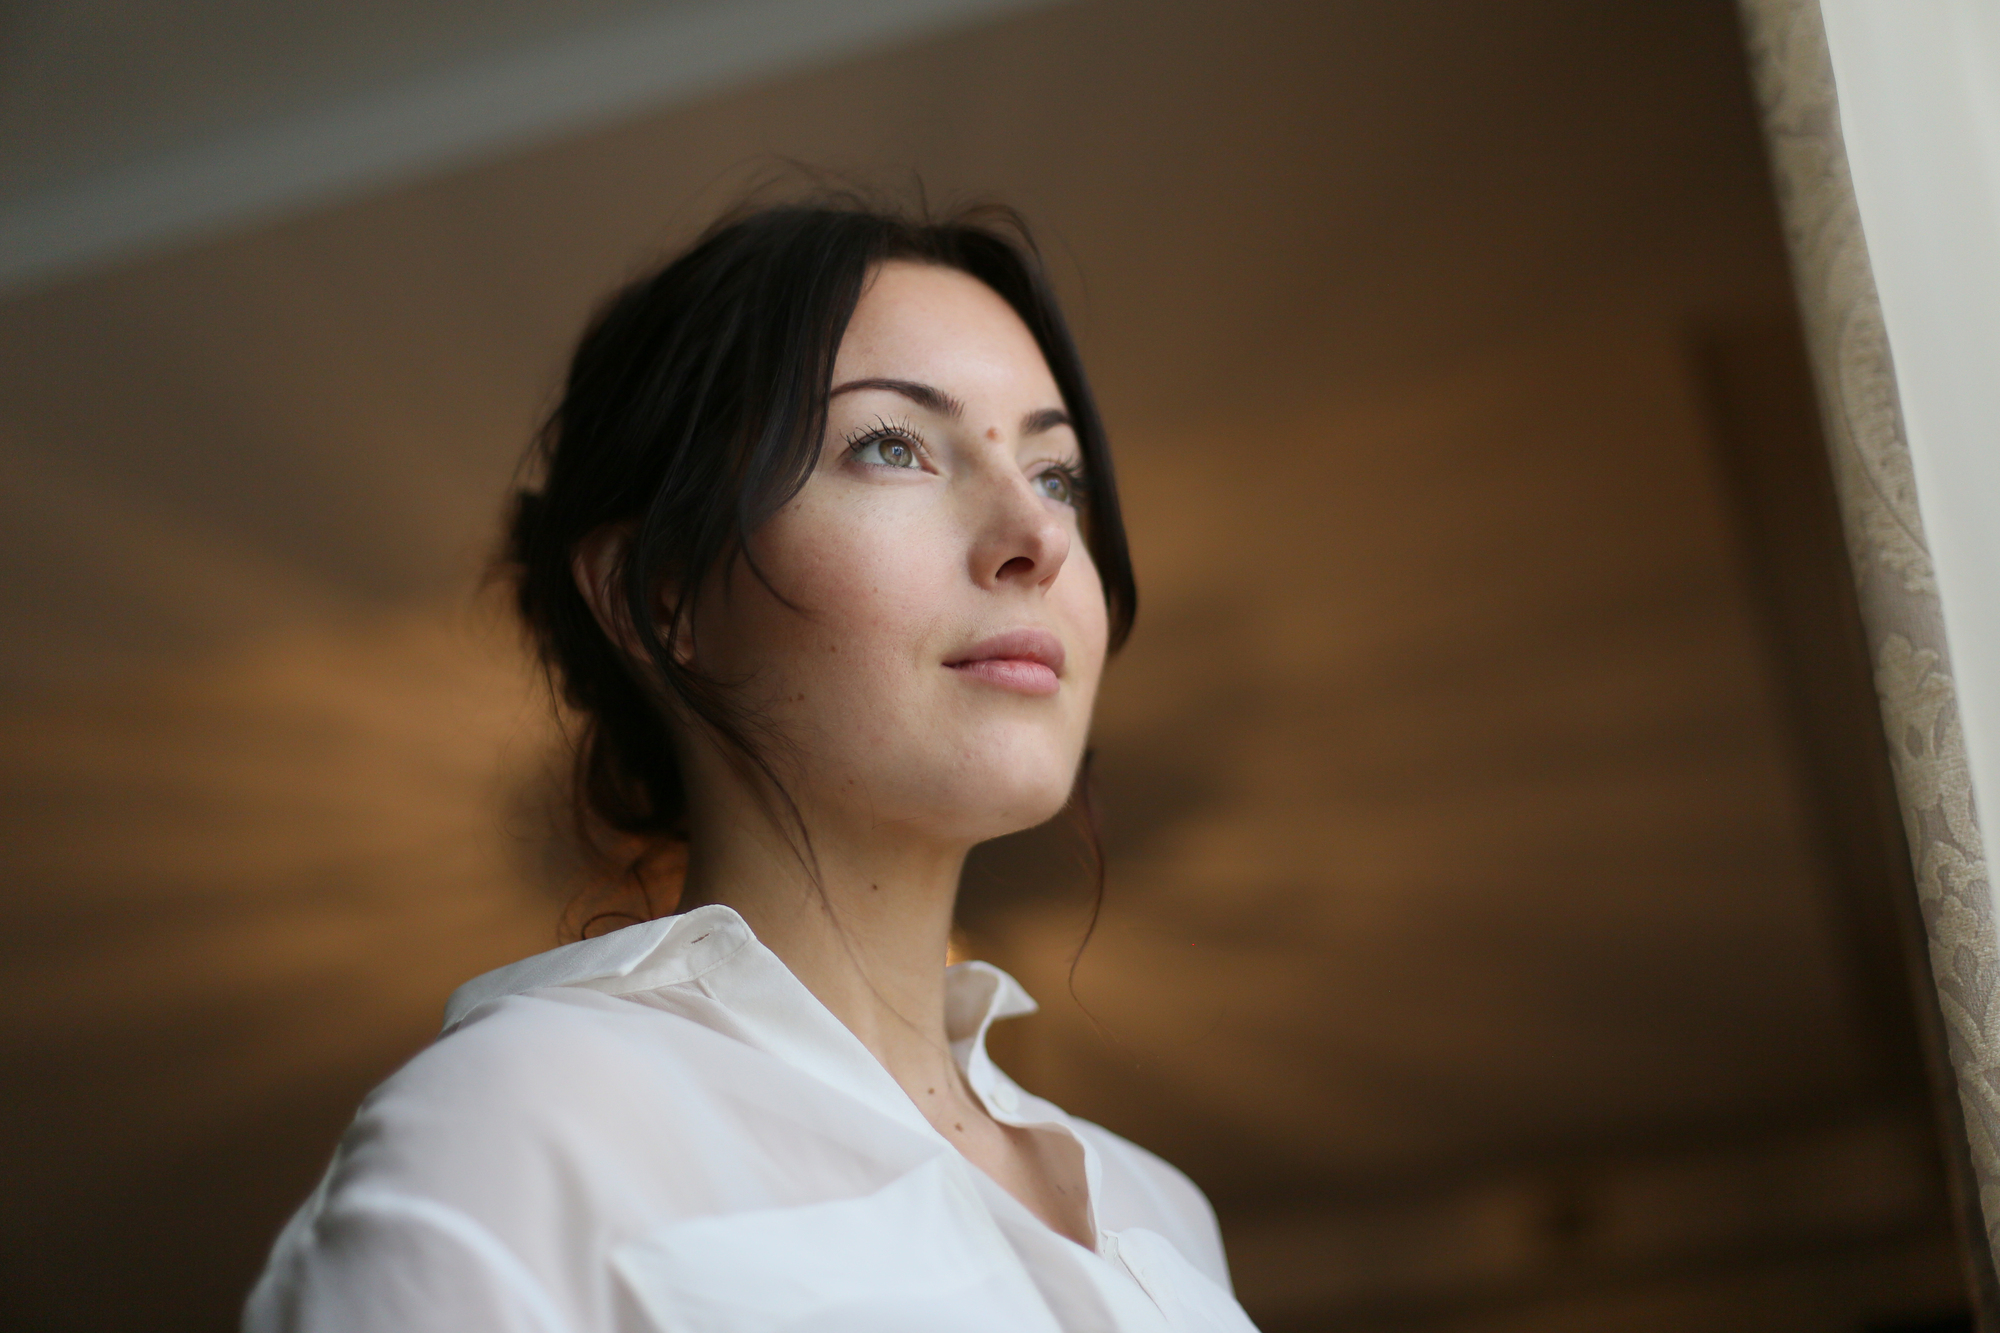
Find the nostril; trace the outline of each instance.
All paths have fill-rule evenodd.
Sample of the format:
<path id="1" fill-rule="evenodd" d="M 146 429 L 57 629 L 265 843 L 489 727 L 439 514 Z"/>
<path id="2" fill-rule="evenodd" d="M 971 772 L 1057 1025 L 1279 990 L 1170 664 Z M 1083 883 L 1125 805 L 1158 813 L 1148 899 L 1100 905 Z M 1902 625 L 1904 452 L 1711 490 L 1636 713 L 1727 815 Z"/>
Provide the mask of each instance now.
<path id="1" fill-rule="evenodd" d="M 998 577 L 1005 579 L 1009 577 L 1031 575 L 1035 569 L 1035 562 L 1026 556 L 1017 556 L 1004 563 L 998 571 Z"/>

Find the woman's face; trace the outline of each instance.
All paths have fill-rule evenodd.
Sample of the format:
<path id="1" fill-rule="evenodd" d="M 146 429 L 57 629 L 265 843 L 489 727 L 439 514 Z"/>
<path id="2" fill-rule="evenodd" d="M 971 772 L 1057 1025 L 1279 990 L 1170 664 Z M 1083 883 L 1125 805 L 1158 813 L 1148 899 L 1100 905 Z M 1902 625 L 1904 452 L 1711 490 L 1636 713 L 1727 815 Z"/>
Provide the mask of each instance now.
<path id="1" fill-rule="evenodd" d="M 815 823 L 828 816 L 871 829 L 893 825 L 937 840 L 976 841 L 1040 823 L 1060 810 L 1074 781 L 1106 652 L 1107 616 L 1100 580 L 1080 531 L 1081 455 L 1059 391 L 1030 332 L 1007 304 L 977 280 L 956 270 L 896 261 L 873 273 L 837 352 L 826 440 L 805 488 L 754 535 L 754 557 L 789 609 L 738 564 L 725 595 L 704 598 L 691 629 L 692 666 L 710 679 L 743 683 L 745 701 L 777 726 L 796 758 L 779 760 L 794 797 Z"/>

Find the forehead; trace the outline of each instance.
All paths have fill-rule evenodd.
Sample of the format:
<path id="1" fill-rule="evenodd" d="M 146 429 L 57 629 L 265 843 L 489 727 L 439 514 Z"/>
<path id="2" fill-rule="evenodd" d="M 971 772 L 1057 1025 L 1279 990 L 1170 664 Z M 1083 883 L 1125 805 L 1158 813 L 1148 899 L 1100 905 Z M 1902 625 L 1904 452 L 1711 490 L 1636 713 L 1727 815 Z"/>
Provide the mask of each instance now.
<path id="1" fill-rule="evenodd" d="M 897 260 L 872 271 L 837 352 L 834 380 L 875 377 L 917 380 L 964 396 L 985 389 L 1052 394 L 1055 385 L 1040 350 L 1023 321 L 999 295 L 977 279 L 958 270 Z"/>

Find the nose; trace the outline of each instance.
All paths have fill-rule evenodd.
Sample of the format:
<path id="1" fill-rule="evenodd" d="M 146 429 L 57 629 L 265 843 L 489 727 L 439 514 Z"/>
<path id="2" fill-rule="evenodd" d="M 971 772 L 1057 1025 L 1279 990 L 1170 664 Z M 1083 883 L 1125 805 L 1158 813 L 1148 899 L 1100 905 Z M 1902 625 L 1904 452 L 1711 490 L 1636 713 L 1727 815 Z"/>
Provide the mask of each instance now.
<path id="1" fill-rule="evenodd" d="M 1009 467 L 980 490 L 979 513 L 970 555 L 972 576 L 979 585 L 996 591 L 1010 586 L 1046 589 L 1054 582 L 1068 556 L 1072 540 L 1071 526 L 1049 501 L 1036 492 L 1032 480 Z"/>

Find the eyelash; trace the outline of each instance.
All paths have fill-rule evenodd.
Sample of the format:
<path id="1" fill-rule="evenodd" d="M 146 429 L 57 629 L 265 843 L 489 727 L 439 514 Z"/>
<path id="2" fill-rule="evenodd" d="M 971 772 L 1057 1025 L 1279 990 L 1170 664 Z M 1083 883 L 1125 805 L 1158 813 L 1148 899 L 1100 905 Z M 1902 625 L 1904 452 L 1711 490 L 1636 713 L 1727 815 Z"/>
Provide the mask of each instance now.
<path id="1" fill-rule="evenodd" d="M 873 425 L 856 428 L 844 437 L 843 444 L 848 455 L 855 455 L 868 446 L 886 439 L 895 439 L 909 444 L 920 458 L 929 458 L 929 447 L 914 427 L 906 423 L 878 418 Z M 1060 462 L 1047 465 L 1037 476 L 1054 473 L 1063 477 L 1070 498 L 1068 502 L 1080 510 L 1084 508 L 1089 494 L 1088 478 L 1079 465 L 1066 462 Z"/>
<path id="2" fill-rule="evenodd" d="M 873 426 L 857 427 L 844 438 L 844 445 L 848 455 L 856 454 L 869 445 L 890 438 L 909 443 L 920 458 L 928 458 L 931 452 L 920 434 L 909 424 L 878 418 Z"/>
<path id="3" fill-rule="evenodd" d="M 1067 502 L 1080 511 L 1087 505 L 1089 493 L 1088 477 L 1079 465 L 1062 462 L 1048 465 L 1037 474 L 1038 478 L 1053 473 L 1062 476 L 1068 489 L 1069 498 Z"/>

